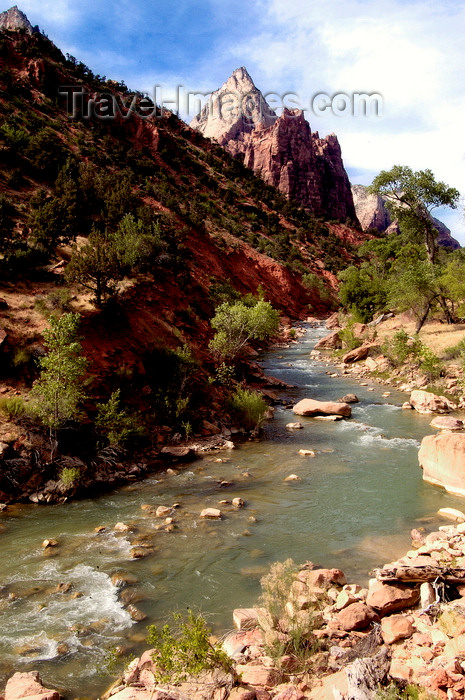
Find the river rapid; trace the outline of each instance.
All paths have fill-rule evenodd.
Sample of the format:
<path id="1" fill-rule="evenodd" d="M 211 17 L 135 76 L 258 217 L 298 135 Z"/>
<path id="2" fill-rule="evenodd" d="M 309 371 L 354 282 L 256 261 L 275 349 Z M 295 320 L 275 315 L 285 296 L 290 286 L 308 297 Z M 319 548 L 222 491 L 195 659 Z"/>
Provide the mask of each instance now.
<path id="1" fill-rule="evenodd" d="M 288 348 L 275 348 L 262 355 L 261 364 L 265 371 L 294 386 L 279 393 L 293 402 L 305 397 L 334 401 L 349 392 L 356 393 L 361 402 L 352 406 L 352 418 L 337 422 L 324 422 L 302 417 L 303 430 L 289 431 L 285 424 L 296 420 L 291 410 L 277 406 L 274 420 L 265 426 L 265 440 L 242 443 L 237 449 L 212 453 L 173 474 L 162 473 L 95 499 L 58 506 L 17 505 L 0 514 L 2 565 L 0 569 L 0 674 L 4 682 L 14 671 L 38 669 L 46 685 L 64 689 L 68 697 L 98 697 L 111 680 L 105 669 L 105 656 L 118 645 L 137 655 L 145 646 L 147 624 L 164 622 L 172 610 L 201 609 L 217 634 L 232 628 L 232 609 L 254 605 L 260 593 L 259 580 L 272 562 L 292 557 L 299 564 L 309 559 L 325 566 L 342 568 L 351 582 L 366 583 L 371 569 L 403 554 L 410 546 L 411 527 L 434 528 L 439 522 L 436 513 L 442 507 L 464 508 L 463 500 L 423 481 L 416 454 L 423 436 L 432 432 L 429 417 L 399 408 L 407 396 L 393 390 L 388 398 L 381 398 L 386 388 L 375 384 L 363 387 L 346 376 L 330 377 L 324 361 L 310 359 L 310 351 L 327 329 L 307 327 L 307 335 Z M 179 504 L 174 514 L 176 528 L 170 532 L 157 529 L 161 521 L 140 507 Z M 222 508 L 222 521 L 201 521 L 198 514 L 207 506 Z M 112 582 L 112 576 L 122 573 L 131 579 L 131 584 L 120 590 Z M 241 497 L 246 506 L 238 510 L 220 500 Z M 132 603 L 147 619 L 135 623 L 128 609 Z M 142 559 L 130 559 L 134 545 L 150 553 Z M 42 541 L 54 537 L 59 546 L 43 550 Z M 115 523 L 129 524 L 131 531 L 114 531 Z M 315 450 L 315 457 L 298 455 L 301 448 Z M 284 482 L 289 474 L 297 474 L 301 481 Z M 229 487 L 219 486 L 222 481 L 233 482 Z"/>

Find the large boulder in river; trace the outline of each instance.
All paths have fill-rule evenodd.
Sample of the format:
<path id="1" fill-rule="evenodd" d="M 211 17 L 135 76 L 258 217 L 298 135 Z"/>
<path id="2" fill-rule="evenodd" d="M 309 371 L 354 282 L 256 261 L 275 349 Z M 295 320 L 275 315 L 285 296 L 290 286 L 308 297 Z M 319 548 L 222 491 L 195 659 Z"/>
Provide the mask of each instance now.
<path id="1" fill-rule="evenodd" d="M 367 358 L 370 350 L 378 345 L 374 343 L 370 343 L 368 344 L 362 345 L 346 353 L 343 357 L 343 362 L 346 364 L 358 362 Z"/>
<path id="2" fill-rule="evenodd" d="M 441 413 L 447 413 L 457 408 L 456 404 L 450 401 L 445 396 L 438 396 L 433 393 L 422 390 L 415 390 L 411 392 L 409 401 L 415 410 L 422 414 Z"/>
<path id="3" fill-rule="evenodd" d="M 16 672 L 7 682 L 4 695 L 5 700 L 16 700 L 34 697 L 34 700 L 60 700 L 60 693 L 55 690 L 48 689 L 44 687 L 37 671 L 29 672 Z"/>
<path id="4" fill-rule="evenodd" d="M 440 433 L 440 434 L 423 437 L 418 456 L 419 462 L 423 470 L 423 480 L 444 487 L 448 492 L 465 497 L 465 433 Z"/>
<path id="5" fill-rule="evenodd" d="M 293 407 L 293 411 L 296 415 L 307 416 L 312 416 L 321 414 L 328 415 L 337 415 L 347 417 L 351 417 L 351 408 L 349 404 L 337 402 L 323 402 L 311 399 L 302 399 Z"/>
<path id="6" fill-rule="evenodd" d="M 333 330 L 339 328 L 340 328 L 339 317 L 339 316 L 338 312 L 334 312 L 326 321 L 325 325 L 328 330 Z"/>
<path id="7" fill-rule="evenodd" d="M 338 349 L 342 348 L 342 342 L 339 336 L 339 332 L 340 331 L 336 330 L 331 333 L 325 336 L 318 341 L 313 349 Z"/>

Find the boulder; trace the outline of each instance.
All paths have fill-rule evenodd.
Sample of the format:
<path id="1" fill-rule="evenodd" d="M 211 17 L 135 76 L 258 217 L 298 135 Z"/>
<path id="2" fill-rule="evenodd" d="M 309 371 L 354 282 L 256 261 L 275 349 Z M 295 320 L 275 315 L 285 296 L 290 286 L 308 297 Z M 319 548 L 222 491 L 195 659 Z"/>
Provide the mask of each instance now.
<path id="1" fill-rule="evenodd" d="M 192 448 L 185 446 L 167 446 L 162 448 L 161 453 L 162 457 L 176 461 L 180 461 L 185 462 L 194 460 L 196 457 L 196 453 Z"/>
<path id="2" fill-rule="evenodd" d="M 315 344 L 314 348 L 315 350 L 322 349 L 338 349 L 342 348 L 342 342 L 339 336 L 339 332 L 340 331 L 336 330 L 322 338 Z"/>
<path id="3" fill-rule="evenodd" d="M 381 622 L 381 631 L 384 643 L 390 645 L 402 639 L 406 639 L 412 636 L 415 630 L 411 620 L 407 616 L 401 615 L 391 615 L 391 616 L 383 618 Z"/>
<path id="4" fill-rule="evenodd" d="M 207 508 L 201 511 L 200 517 L 204 519 L 221 519 L 222 515 L 221 511 L 219 509 L 211 508 Z"/>
<path id="5" fill-rule="evenodd" d="M 358 397 L 354 394 L 345 394 L 340 400 L 340 402 L 345 403 L 358 403 L 359 401 Z"/>
<path id="6" fill-rule="evenodd" d="M 366 359 L 371 348 L 376 347 L 376 344 L 366 344 L 358 347 L 350 351 L 343 356 L 342 361 L 347 364 L 358 362 Z"/>
<path id="7" fill-rule="evenodd" d="M 259 618 L 264 615 L 264 610 L 259 608 L 238 608 L 233 611 L 233 621 L 236 629 L 241 630 L 258 627 L 259 623 Z"/>
<path id="8" fill-rule="evenodd" d="M 278 683 L 281 675 L 278 670 L 260 665 L 248 664 L 238 664 L 235 670 L 241 679 L 241 683 L 245 685 L 258 686 L 271 689 Z"/>
<path id="9" fill-rule="evenodd" d="M 431 421 L 430 425 L 435 428 L 443 430 L 461 430 L 464 428 L 464 424 L 462 420 L 458 419 L 448 416 L 437 416 Z"/>
<path id="10" fill-rule="evenodd" d="M 461 496 L 465 496 L 465 433 L 441 433 L 433 436 L 425 436 L 422 441 L 418 455 L 419 463 L 423 470 L 423 479 L 438 486 L 442 486 L 448 492 Z"/>
<path id="11" fill-rule="evenodd" d="M 36 700 L 60 700 L 60 693 L 55 690 L 51 690 L 44 687 L 37 671 L 32 671 L 23 673 L 19 672 L 15 673 L 7 682 L 4 696 L 6 700 L 17 700 L 34 696 Z"/>
<path id="12" fill-rule="evenodd" d="M 291 474 L 284 479 L 285 482 L 297 481 L 301 481 L 301 477 L 295 474 Z"/>
<path id="13" fill-rule="evenodd" d="M 456 410 L 457 406 L 453 403 L 443 396 L 438 396 L 433 393 L 422 390 L 415 390 L 411 393 L 409 402 L 415 410 L 422 414 L 443 413 L 447 413 L 452 410 Z"/>
<path id="14" fill-rule="evenodd" d="M 456 522 L 461 523 L 465 522 L 465 514 L 461 511 L 457 509 L 451 508 L 442 508 L 438 510 L 438 515 L 447 519 L 452 520 Z"/>
<path id="15" fill-rule="evenodd" d="M 339 320 L 339 316 L 338 312 L 334 312 L 326 321 L 325 325 L 328 330 L 333 330 L 339 328 L 340 328 Z"/>
<path id="16" fill-rule="evenodd" d="M 323 568 L 319 569 L 310 570 L 304 569 L 298 573 L 297 579 L 308 586 L 326 589 L 331 587 L 334 584 L 342 586 L 346 584 L 346 578 L 344 573 L 338 569 L 328 569 Z"/>
<path id="17" fill-rule="evenodd" d="M 296 415 L 311 416 L 320 414 L 329 415 L 338 415 L 346 417 L 351 417 L 351 408 L 349 404 L 338 402 L 324 402 L 311 399 L 302 399 L 293 407 L 293 411 Z"/>
<path id="18" fill-rule="evenodd" d="M 373 358 L 367 357 L 365 361 L 365 364 L 367 368 L 371 371 L 374 371 L 378 369 L 378 367 L 377 363 Z"/>
<path id="19" fill-rule="evenodd" d="M 295 430 L 304 428 L 303 427 L 303 425 L 299 422 L 292 422 L 294 423 L 290 423 L 286 424 L 286 428 L 290 430 Z"/>
<path id="20" fill-rule="evenodd" d="M 386 584 L 376 580 L 371 580 L 366 600 L 367 604 L 376 610 L 381 617 L 415 605 L 420 600 L 420 592 L 418 588 L 414 588 L 401 584 Z"/>
<path id="21" fill-rule="evenodd" d="M 379 617 L 374 610 L 363 602 L 356 602 L 349 605 L 339 612 L 337 616 L 337 619 L 341 627 L 346 631 L 350 631 L 366 629 L 372 622 L 379 622 Z"/>
<path id="22" fill-rule="evenodd" d="M 171 515 L 173 511 L 171 507 L 167 506 L 162 506 L 162 505 L 157 507 L 156 512 L 156 517 L 160 518 L 164 518 L 169 516 Z"/>

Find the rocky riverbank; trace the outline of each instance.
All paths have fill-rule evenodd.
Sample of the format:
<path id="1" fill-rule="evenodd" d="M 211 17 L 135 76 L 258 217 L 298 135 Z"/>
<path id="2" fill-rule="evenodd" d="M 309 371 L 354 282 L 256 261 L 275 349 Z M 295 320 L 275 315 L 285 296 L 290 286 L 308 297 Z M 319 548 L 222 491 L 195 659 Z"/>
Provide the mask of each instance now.
<path id="1" fill-rule="evenodd" d="M 427 534 L 412 530 L 412 549 L 401 558 L 376 570 L 366 589 L 348 582 L 342 570 L 319 568 L 308 561 L 297 569 L 284 590 L 282 584 L 287 562 L 274 568 L 276 586 L 281 587 L 279 615 L 268 607 L 236 609 L 233 614 L 235 629 L 223 638 L 222 647 L 231 659 L 231 669 L 207 671 L 176 685 L 156 682 L 157 672 L 150 649 L 133 661 L 104 697 L 113 700 L 330 700 L 334 698 L 374 698 L 381 688 L 414 684 L 443 700 L 458 700 L 464 697 L 465 687 L 465 523 L 441 526 L 438 531 Z M 42 687 L 37 672 L 15 674 L 7 683 L 4 700 L 59 700 L 59 693 Z"/>

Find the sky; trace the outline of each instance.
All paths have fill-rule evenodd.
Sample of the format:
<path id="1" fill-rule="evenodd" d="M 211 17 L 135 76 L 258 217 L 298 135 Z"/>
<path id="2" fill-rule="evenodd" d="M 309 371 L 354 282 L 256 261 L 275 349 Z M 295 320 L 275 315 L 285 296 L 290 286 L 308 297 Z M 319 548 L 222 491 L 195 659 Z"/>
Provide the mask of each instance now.
<path id="1" fill-rule="evenodd" d="M 352 184 L 369 184 L 377 173 L 399 163 L 417 170 L 428 168 L 441 180 L 461 191 L 461 201 L 457 210 L 442 210 L 435 215 L 446 223 L 460 242 L 465 246 L 465 93 L 463 75 L 465 63 L 465 2 L 454 0 L 230 0 L 98 0 L 17 0 L 19 8 L 65 52 L 73 55 L 97 73 L 116 80 L 124 80 L 128 87 L 153 95 L 154 85 L 160 86 L 158 95 L 169 101 L 179 85 L 192 93 L 209 93 L 222 85 L 236 67 L 245 66 L 261 92 L 277 94 L 279 103 L 283 95 L 292 93 L 299 107 L 304 108 L 312 129 L 323 135 L 333 132 L 338 136 L 346 169 Z M 381 114 L 353 115 L 352 98 L 355 93 L 380 94 Z M 311 107 L 314 95 L 346 95 L 344 113 L 337 115 L 338 101 L 322 115 Z M 188 117 L 181 105 L 181 116 Z"/>

